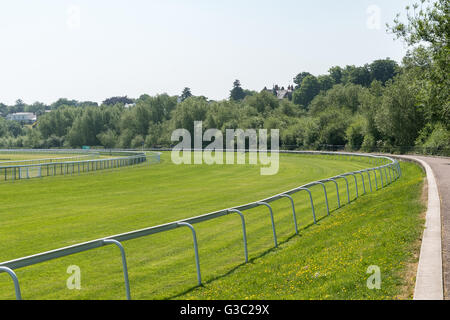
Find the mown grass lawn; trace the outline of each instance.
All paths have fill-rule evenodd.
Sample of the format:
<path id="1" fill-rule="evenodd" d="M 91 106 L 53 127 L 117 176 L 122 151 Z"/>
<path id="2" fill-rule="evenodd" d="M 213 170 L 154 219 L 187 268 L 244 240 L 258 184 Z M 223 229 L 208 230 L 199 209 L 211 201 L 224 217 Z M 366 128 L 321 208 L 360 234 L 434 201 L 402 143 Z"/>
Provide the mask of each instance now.
<path id="1" fill-rule="evenodd" d="M 14 161 L 30 160 L 47 159 L 61 158 L 68 157 L 73 157 L 77 155 L 71 154 L 63 154 L 41 153 L 35 152 L 31 153 L 16 153 L 4 152 L 0 152 L 0 167 L 2 164 L 2 162 L 8 162 L 8 165 L 10 165 L 9 162 Z"/>
<path id="2" fill-rule="evenodd" d="M 240 217 L 231 215 L 196 225 L 204 287 L 196 289 L 196 276 L 191 232 L 186 228 L 125 242 L 132 295 L 133 299 L 206 298 L 228 299 L 241 298 L 309 299 L 314 298 L 392 298 L 404 288 L 402 273 L 411 256 L 422 225 L 419 213 L 424 209 L 419 200 L 423 174 L 417 166 L 402 163 L 405 177 L 380 191 L 365 195 L 327 217 L 321 186 L 312 188 L 318 218 L 323 218 L 314 226 L 307 194 L 299 193 L 294 196 L 299 224 L 302 229 L 299 236 L 295 236 L 289 200 L 273 202 L 278 239 L 282 244 L 274 251 L 270 219 L 267 208 L 261 207 L 245 212 L 251 263 L 245 266 Z M 169 153 L 163 153 L 161 164 L 137 166 L 74 176 L 61 176 L 12 182 L 0 183 L 0 262 L 81 242 L 173 221 L 261 199 L 314 180 L 370 166 L 366 161 L 334 159 L 322 156 L 281 155 L 279 174 L 272 176 L 261 176 L 259 166 L 245 165 L 178 165 L 171 164 Z M 16 270 L 24 299 L 123 299 L 125 295 L 120 255 L 116 247 L 109 246 Z M 368 291 L 365 287 L 365 265 L 379 265 L 382 271 L 383 284 L 381 291 Z M 81 290 L 70 290 L 66 288 L 67 269 L 72 264 L 81 268 Z M 13 287 L 7 275 L 0 273 L 0 299 L 14 298 Z M 337 208 L 336 187 L 330 183 L 327 187 L 331 210 Z M 340 181 L 341 203 L 346 199 L 345 184 Z M 350 178 L 352 200 L 356 194 L 354 184 Z M 362 195 L 361 182 L 358 189 Z"/>
<path id="3" fill-rule="evenodd" d="M 236 269 L 226 276 L 218 278 L 199 288 L 177 298 L 184 299 L 385 299 L 412 298 L 414 281 L 406 277 L 416 276 L 414 272 L 406 272 L 416 261 L 415 254 L 420 249 L 417 240 L 421 235 L 424 223 L 420 217 L 425 208 L 420 200 L 422 189 L 423 173 L 417 165 L 402 162 L 403 178 L 397 182 L 378 192 L 361 197 L 355 202 L 336 212 L 316 225 L 302 230 L 299 236 L 294 236 L 278 248 L 266 252 L 251 262 Z M 381 272 L 381 282 L 380 289 L 368 289 L 367 281 L 374 271 L 368 270 L 369 266 L 378 266 Z"/>

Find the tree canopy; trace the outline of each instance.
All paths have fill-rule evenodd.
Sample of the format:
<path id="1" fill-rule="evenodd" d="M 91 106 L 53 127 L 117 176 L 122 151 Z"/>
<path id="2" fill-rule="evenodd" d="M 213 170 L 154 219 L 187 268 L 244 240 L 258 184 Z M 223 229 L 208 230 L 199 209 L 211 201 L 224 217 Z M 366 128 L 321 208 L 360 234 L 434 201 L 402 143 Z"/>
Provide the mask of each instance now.
<path id="1" fill-rule="evenodd" d="M 194 121 L 203 121 L 203 129 L 280 129 L 280 147 L 287 149 L 323 149 L 330 145 L 339 145 L 350 150 L 397 152 L 412 150 L 450 155 L 449 50 L 449 0 L 424 0 L 407 11 L 407 22 L 401 22 L 398 16 L 392 26 L 388 26 L 389 31 L 409 46 L 409 51 L 400 64 L 390 58 L 380 59 L 362 65 L 332 66 L 326 74 L 314 75 L 306 71 L 299 72 L 293 79 L 295 89 L 291 99 L 284 99 L 278 94 L 282 87 L 275 85 L 271 91 L 266 88 L 260 92 L 243 89 L 239 80 L 235 80 L 228 99 L 220 101 L 212 101 L 203 96 L 193 96 L 190 89 L 185 87 L 180 97 L 163 94 L 152 96 L 144 94 L 135 100 L 126 96 L 108 98 L 100 105 L 94 102 L 73 100 L 62 98 L 49 105 L 38 102 L 28 104 L 19 99 L 12 105 L 0 104 L 0 148 L 22 147 L 37 148 L 96 146 L 102 146 L 106 148 L 126 148 L 172 146 L 171 134 L 175 129 L 184 128 L 193 133 Z M 24 111 L 38 113 L 38 123 L 33 128 L 4 118 L 9 114 Z M 290 83 L 287 88 L 292 91 Z"/>

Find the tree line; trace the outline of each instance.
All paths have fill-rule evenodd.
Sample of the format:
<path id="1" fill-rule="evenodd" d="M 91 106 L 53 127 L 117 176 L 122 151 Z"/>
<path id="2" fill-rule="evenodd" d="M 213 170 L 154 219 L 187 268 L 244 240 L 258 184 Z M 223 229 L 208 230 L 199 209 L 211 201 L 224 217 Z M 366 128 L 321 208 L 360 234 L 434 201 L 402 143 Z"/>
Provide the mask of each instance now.
<path id="1" fill-rule="evenodd" d="M 286 99 L 279 99 L 273 90 L 264 89 L 259 92 L 243 89 L 239 80 L 234 81 L 228 100 L 213 101 L 203 96 L 194 96 L 189 88 L 185 88 L 179 97 L 163 94 L 152 96 L 145 94 L 136 99 L 117 97 L 107 99 L 100 104 L 73 100 L 61 99 L 49 106 L 39 103 L 28 105 L 19 100 L 12 106 L 0 105 L 0 112 L 4 114 L 26 111 L 39 113 L 38 124 L 33 128 L 0 118 L 0 148 L 18 147 L 39 148 L 68 147 L 74 148 L 86 145 L 110 148 L 170 147 L 175 143 L 169 140 L 174 129 L 183 128 L 193 131 L 193 121 L 203 121 L 203 128 L 231 129 L 280 129 L 280 147 L 288 149 L 324 149 L 331 145 L 344 147 L 350 150 L 396 152 L 404 152 L 413 149 L 426 153 L 448 154 L 450 148 L 449 75 L 449 1 L 440 0 L 423 7 L 416 5 L 407 11 L 407 22 L 400 22 L 399 16 L 387 30 L 409 45 L 410 49 L 400 64 L 388 58 L 376 60 L 363 66 L 332 66 L 326 74 L 316 76 L 306 71 L 300 72 L 293 79 L 293 94 Z"/>

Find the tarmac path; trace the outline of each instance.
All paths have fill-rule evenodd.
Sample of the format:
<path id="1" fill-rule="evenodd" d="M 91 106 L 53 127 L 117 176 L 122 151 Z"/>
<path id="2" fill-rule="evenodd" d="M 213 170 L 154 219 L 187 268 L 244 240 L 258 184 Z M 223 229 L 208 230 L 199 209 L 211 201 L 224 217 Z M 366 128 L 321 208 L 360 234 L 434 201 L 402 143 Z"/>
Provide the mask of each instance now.
<path id="1" fill-rule="evenodd" d="M 444 300 L 450 300 L 450 158 L 444 158 L 420 156 L 413 156 L 424 161 L 432 168 L 438 187 L 441 205 L 441 221 L 442 243 L 443 280 L 444 290 Z"/>

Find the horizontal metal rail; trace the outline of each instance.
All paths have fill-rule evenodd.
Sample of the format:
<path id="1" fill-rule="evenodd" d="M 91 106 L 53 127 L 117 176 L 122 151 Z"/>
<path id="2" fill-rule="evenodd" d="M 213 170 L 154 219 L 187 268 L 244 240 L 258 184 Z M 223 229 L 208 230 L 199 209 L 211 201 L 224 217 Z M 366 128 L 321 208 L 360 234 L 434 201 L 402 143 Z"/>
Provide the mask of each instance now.
<path id="1" fill-rule="evenodd" d="M 93 153 L 85 155 L 80 155 L 68 157 L 64 157 L 46 158 L 37 159 L 21 160 L 16 160 L 0 161 L 0 166 L 15 164 L 15 165 L 19 165 L 28 163 L 35 164 L 57 162 L 63 160 L 73 159 L 77 159 L 91 157 L 95 157 L 99 155 L 99 153 Z"/>
<path id="2" fill-rule="evenodd" d="M 0 267 L 0 272 L 3 272 L 8 273 L 13 281 L 15 290 L 16 300 L 22 300 L 22 298 L 19 283 L 17 276 L 14 271 L 7 267 Z"/>
<path id="3" fill-rule="evenodd" d="M 316 222 L 315 212 L 312 195 L 309 189 L 316 185 L 322 185 L 327 205 L 327 215 L 329 211 L 326 189 L 323 182 L 332 180 L 334 181 L 339 178 L 344 178 L 347 183 L 347 193 L 349 197 L 348 182 L 345 176 L 353 175 L 357 186 L 356 175 L 359 171 L 346 173 L 322 180 L 309 183 L 261 200 L 234 207 L 216 211 L 198 216 L 160 225 L 111 236 L 65 247 L 29 256 L 0 263 L 0 272 L 8 272 L 17 269 L 41 263 L 47 261 L 102 247 L 111 244 L 116 244 L 121 249 L 127 298 L 131 297 L 129 288 L 128 271 L 126 265 L 125 252 L 121 243 L 124 241 L 135 239 L 171 230 L 182 227 L 189 227 L 193 233 L 195 256 L 196 260 L 198 284 L 201 285 L 201 281 L 200 266 L 196 234 L 193 225 L 199 223 L 225 216 L 231 213 L 237 213 L 241 216 L 244 236 L 245 259 L 248 263 L 247 242 L 244 217 L 242 211 L 248 210 L 261 206 L 267 206 L 270 212 L 275 248 L 278 245 L 276 236 L 275 225 L 272 208 L 269 203 L 288 197 L 292 200 L 291 195 L 305 190 L 309 193 L 314 221 Z M 398 161 L 385 156 L 379 156 L 363 154 L 346 153 L 324 152 L 280 151 L 280 153 L 309 154 L 316 154 L 350 157 L 367 157 L 377 163 L 383 160 L 390 162 L 377 167 L 366 169 L 368 171 L 372 170 L 375 172 L 382 169 L 386 170 L 386 168 L 395 171 L 394 180 L 397 180 L 401 175 L 401 170 Z M 295 220 L 295 208 L 292 206 Z M 297 233 L 297 225 L 295 224 L 296 231 Z M 15 282 L 18 288 L 18 281 Z"/>
<path id="4" fill-rule="evenodd" d="M 143 152 L 129 151 L 124 151 L 110 150 L 112 151 L 92 152 L 91 154 L 96 156 L 101 154 L 115 156 L 102 159 L 97 159 L 73 161 L 51 162 L 32 164 L 18 164 L 5 166 L 0 161 L 0 180 L 15 180 L 35 178 L 40 178 L 48 176 L 79 174 L 83 172 L 88 172 L 134 165 L 145 162 L 150 163 L 160 163 L 160 153 L 147 154 Z M 0 149 L 0 153 L 5 151 Z M 38 159 L 32 160 L 37 161 Z"/>

